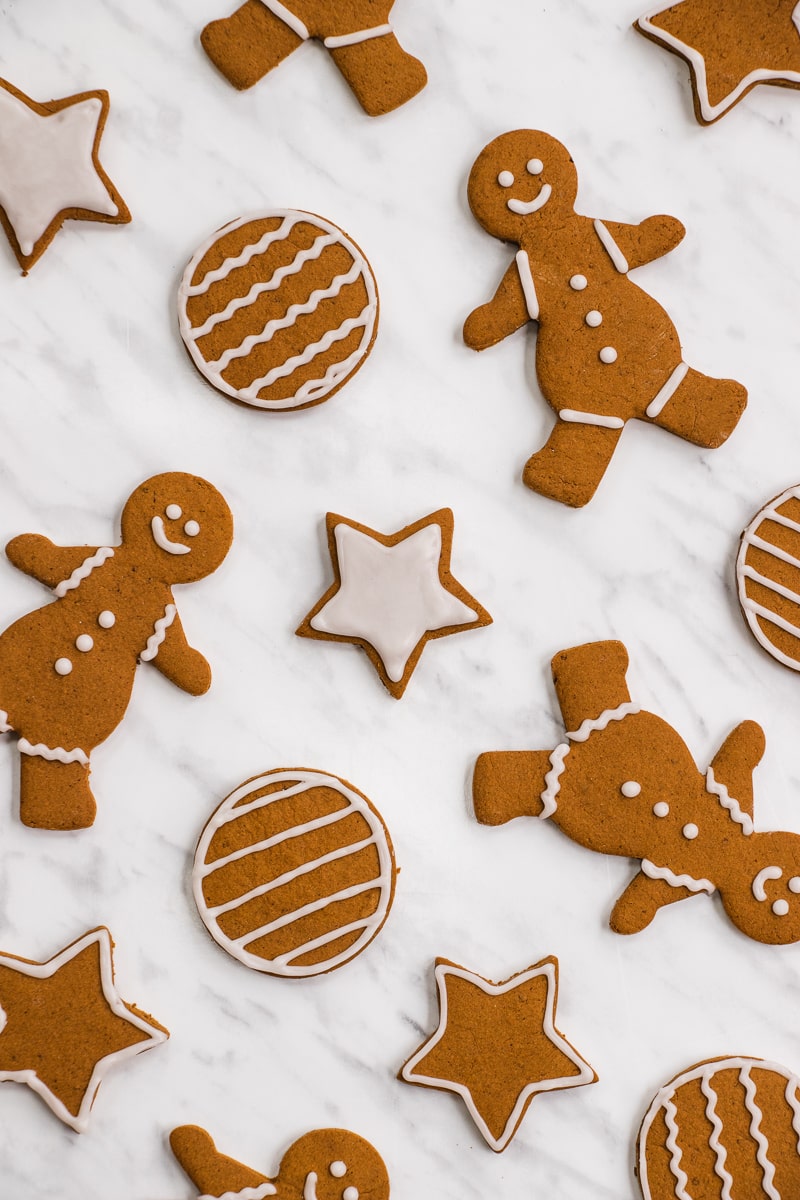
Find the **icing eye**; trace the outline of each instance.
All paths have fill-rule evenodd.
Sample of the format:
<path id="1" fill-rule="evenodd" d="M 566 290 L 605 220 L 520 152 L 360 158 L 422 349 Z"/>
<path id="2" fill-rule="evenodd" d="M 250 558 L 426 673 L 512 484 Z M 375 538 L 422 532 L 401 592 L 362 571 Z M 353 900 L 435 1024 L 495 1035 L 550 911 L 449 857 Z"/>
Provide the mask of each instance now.
<path id="1" fill-rule="evenodd" d="M 528 173 L 535 176 L 540 174 L 543 169 L 543 165 L 542 161 L 536 158 L 532 158 L 527 162 L 526 167 Z"/>
<path id="2" fill-rule="evenodd" d="M 190 537 L 194 537 L 198 535 L 200 531 L 200 526 L 198 522 L 194 520 L 188 520 L 184 526 L 184 533 Z"/>
<path id="3" fill-rule="evenodd" d="M 180 506 L 176 504 L 169 504 L 166 508 L 165 513 L 169 520 L 178 520 L 182 514 L 182 510 Z"/>
<path id="4" fill-rule="evenodd" d="M 696 824 L 692 823 L 687 823 L 682 830 L 683 836 L 688 840 L 693 840 L 699 835 L 699 830 Z"/>
<path id="5" fill-rule="evenodd" d="M 669 806 L 665 801 L 660 801 L 654 805 L 653 810 L 654 815 L 659 818 L 665 818 L 669 813 Z"/>
<path id="6" fill-rule="evenodd" d="M 796 876 L 789 879 L 788 883 L 788 887 L 791 892 L 795 894 L 800 893 L 800 877 Z"/>
<path id="7" fill-rule="evenodd" d="M 497 178 L 497 181 L 502 187 L 507 188 L 511 186 L 514 182 L 514 175 L 509 171 L 505 170 L 500 172 Z"/>
<path id="8" fill-rule="evenodd" d="M 633 798 L 639 795 L 641 791 L 641 785 L 636 781 L 630 780 L 623 783 L 620 788 L 622 795 L 627 798 Z"/>
<path id="9" fill-rule="evenodd" d="M 358 1200 L 359 1196 L 359 1193 L 357 1188 L 351 1186 L 344 1189 L 342 1196 L 342 1200 Z"/>
<path id="10" fill-rule="evenodd" d="M 772 908 L 773 913 L 778 916 L 784 916 L 788 914 L 789 910 L 789 905 L 787 901 L 783 899 L 779 899 L 773 903 Z"/>
<path id="11" fill-rule="evenodd" d="M 331 1176 L 336 1178 L 340 1178 L 346 1174 L 347 1168 L 345 1163 L 339 1159 L 330 1164 L 329 1169 Z"/>

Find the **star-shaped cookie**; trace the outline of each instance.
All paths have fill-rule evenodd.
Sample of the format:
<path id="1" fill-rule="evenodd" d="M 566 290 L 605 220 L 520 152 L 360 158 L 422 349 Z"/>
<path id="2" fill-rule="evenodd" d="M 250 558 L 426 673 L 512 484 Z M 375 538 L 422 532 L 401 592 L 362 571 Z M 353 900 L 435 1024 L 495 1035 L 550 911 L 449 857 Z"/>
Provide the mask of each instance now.
<path id="1" fill-rule="evenodd" d="M 108 92 L 99 89 L 40 104 L 0 78 L 0 220 L 25 275 L 44 252 L 67 218 L 122 224 L 132 220 L 127 206 L 99 163 L 98 151 L 109 108 Z"/>
<path id="2" fill-rule="evenodd" d="M 696 118 L 701 124 L 711 124 L 720 118 L 758 83 L 800 88 L 800 4 L 795 0 L 725 0 L 681 0 L 646 14 L 634 26 L 648 38 L 685 59 L 691 71 Z"/>
<path id="3" fill-rule="evenodd" d="M 435 975 L 439 997 L 440 1018 L 437 1030 L 402 1067 L 398 1077 L 410 1083 L 460 1094 L 472 1118 L 490 1147 L 497 1152 L 504 1150 L 516 1132 L 533 1097 L 542 1092 L 572 1088 L 596 1082 L 597 1075 L 554 1025 L 558 986 L 558 961 L 552 956 L 498 984 L 444 959 L 436 959 Z"/>
<path id="4" fill-rule="evenodd" d="M 453 532 L 453 513 L 444 508 L 389 536 L 335 514 L 327 514 L 327 537 L 336 580 L 295 631 L 300 636 L 362 645 L 388 691 L 396 698 L 401 698 L 427 641 L 491 623 L 491 616 L 449 572 Z"/>
<path id="5" fill-rule="evenodd" d="M 55 1115 L 78 1132 L 85 1132 L 96 1093 L 107 1072 L 116 1064 L 165 1041 L 169 1033 L 146 1013 L 122 1000 L 114 984 L 111 934 L 102 926 L 87 933 L 46 962 L 41 963 L 6 954 L 0 955 L 0 1082 L 15 1081 L 27 1084 L 49 1105 Z"/>

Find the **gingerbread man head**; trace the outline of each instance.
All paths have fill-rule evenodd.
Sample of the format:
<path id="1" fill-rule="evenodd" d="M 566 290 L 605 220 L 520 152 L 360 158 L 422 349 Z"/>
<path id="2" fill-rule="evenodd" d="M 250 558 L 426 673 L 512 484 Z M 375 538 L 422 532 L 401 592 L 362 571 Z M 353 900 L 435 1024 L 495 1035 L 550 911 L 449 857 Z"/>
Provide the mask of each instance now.
<path id="1" fill-rule="evenodd" d="M 565 147 L 553 137 L 541 131 L 519 130 L 497 137 L 484 148 L 472 168 L 468 184 L 468 197 L 472 213 L 487 232 L 508 241 L 522 243 L 532 222 L 556 216 L 561 220 L 573 211 L 578 183 L 573 161 Z"/>
<path id="2" fill-rule="evenodd" d="M 123 545 L 133 547 L 153 576 L 168 584 L 194 582 L 212 573 L 223 561 L 231 545 L 233 534 L 233 518 L 226 501 L 212 485 L 196 476 L 177 471 L 152 477 L 138 487 L 125 504 L 121 521 Z"/>
<path id="3" fill-rule="evenodd" d="M 299 1139 L 284 1154 L 275 1183 L 278 1200 L 388 1200 L 390 1191 L 389 1179 L 385 1165 L 375 1149 L 361 1137 L 347 1130 L 335 1129 L 321 1129 L 310 1132 Z"/>

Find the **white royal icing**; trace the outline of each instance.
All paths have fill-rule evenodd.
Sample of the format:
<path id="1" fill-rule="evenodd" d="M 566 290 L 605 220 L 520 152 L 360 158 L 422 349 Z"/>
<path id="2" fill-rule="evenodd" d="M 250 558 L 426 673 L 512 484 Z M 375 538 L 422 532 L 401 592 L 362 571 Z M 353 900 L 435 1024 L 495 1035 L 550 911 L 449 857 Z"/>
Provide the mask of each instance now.
<path id="1" fill-rule="evenodd" d="M 76 648 L 81 652 L 84 653 L 91 651 L 94 645 L 94 640 L 89 634 L 81 634 L 76 638 L 75 643 Z"/>
<path id="2" fill-rule="evenodd" d="M 536 176 L 542 173 L 543 167 L 543 161 L 537 158 L 531 158 L 526 165 L 526 169 L 529 174 Z"/>
<path id="3" fill-rule="evenodd" d="M 530 969 L 500 984 L 494 984 L 464 968 L 438 963 L 434 969 L 439 998 L 440 1018 L 437 1030 L 402 1067 L 401 1076 L 405 1081 L 450 1090 L 461 1096 L 474 1122 L 489 1145 L 497 1152 L 503 1151 L 510 1141 L 532 1097 L 541 1092 L 580 1086 L 594 1081 L 594 1073 L 587 1063 L 555 1028 L 554 1020 L 557 985 L 555 964 L 547 962 Z M 448 1006 L 446 980 L 448 976 L 467 981 L 489 996 L 504 995 L 540 975 L 546 979 L 547 991 L 542 1027 L 544 1034 L 578 1069 L 578 1074 L 555 1079 L 546 1079 L 527 1084 L 521 1089 L 502 1132 L 497 1137 L 492 1133 L 478 1109 L 468 1087 L 458 1081 L 435 1078 L 425 1074 L 415 1075 L 415 1068 L 434 1048 L 445 1035 L 448 1021 Z"/>
<path id="4" fill-rule="evenodd" d="M 303 1200 L 318 1200 L 316 1185 L 318 1178 L 316 1172 L 310 1172 L 307 1176 L 305 1180 L 303 1192 Z"/>
<path id="5" fill-rule="evenodd" d="M 165 608 L 164 615 L 156 620 L 154 624 L 154 631 L 149 637 L 145 648 L 139 655 L 139 659 L 144 662 L 152 661 L 156 656 L 160 647 L 164 641 L 168 630 L 177 616 L 177 607 L 172 603 L 168 603 Z"/>
<path id="6" fill-rule="evenodd" d="M 575 423 L 587 424 L 612 429 L 620 429 L 624 427 L 624 420 L 616 417 L 568 409 L 561 409 L 558 415 L 562 420 Z"/>
<path id="7" fill-rule="evenodd" d="M 106 547 L 100 547 L 95 553 L 89 556 L 74 570 L 67 580 L 58 583 L 53 590 L 56 597 L 61 598 L 69 591 L 78 587 L 80 583 L 88 577 L 94 569 L 100 566 L 108 559 L 114 556 L 114 548 Z"/>
<path id="8" fill-rule="evenodd" d="M 442 551 L 442 527 L 434 521 L 392 546 L 385 546 L 373 537 L 342 523 L 336 525 L 334 533 L 341 582 L 338 590 L 310 622 L 312 628 L 321 632 L 364 639 L 377 652 L 391 681 L 398 682 L 402 679 L 409 659 L 425 633 L 452 626 L 469 625 L 477 619 L 477 613 L 442 585 L 439 574 Z"/>
<path id="9" fill-rule="evenodd" d="M 675 51 L 690 64 L 694 74 L 696 91 L 702 115 L 705 121 L 710 123 L 725 113 L 755 83 L 778 81 L 800 84 L 800 72 L 788 70 L 779 71 L 767 68 L 757 68 L 746 74 L 729 93 L 714 105 L 710 103 L 705 60 L 700 51 L 654 23 L 652 19 L 668 9 L 660 7 L 642 16 L 636 23 L 639 28 Z M 793 20 L 800 33 L 800 13 L 796 7 L 793 14 Z"/>
<path id="10" fill-rule="evenodd" d="M 638 1141 L 637 1170 L 643 1200 L 661 1200 L 651 1191 L 647 1163 L 647 1145 L 649 1133 L 658 1115 L 662 1112 L 668 1131 L 667 1146 L 671 1154 L 670 1168 L 675 1184 L 675 1196 L 682 1200 L 693 1200 L 692 1194 L 685 1191 L 689 1179 L 680 1166 L 682 1154 L 678 1142 L 680 1132 L 677 1122 L 676 1095 L 683 1086 L 699 1081 L 701 1093 L 707 1101 L 705 1111 L 709 1124 L 708 1144 L 715 1156 L 714 1170 L 721 1182 L 720 1200 L 731 1200 L 731 1187 L 734 1182 L 727 1167 L 727 1151 L 723 1143 L 725 1128 L 716 1110 L 717 1095 L 711 1082 L 717 1074 L 730 1070 L 737 1070 L 744 1095 L 744 1106 L 750 1117 L 749 1132 L 755 1144 L 756 1159 L 762 1171 L 762 1194 L 773 1200 L 789 1200 L 788 1195 L 781 1197 L 774 1185 L 774 1166 L 769 1158 L 769 1145 L 761 1127 L 763 1114 L 756 1101 L 756 1087 L 751 1071 L 762 1071 L 774 1074 L 786 1080 L 785 1100 L 792 1113 L 792 1127 L 797 1137 L 800 1153 L 800 1104 L 797 1097 L 800 1079 L 782 1066 L 773 1062 L 741 1057 L 732 1057 L 713 1062 L 703 1063 L 691 1068 L 660 1089 L 654 1098 L 643 1120 Z M 738 1133 L 731 1132 L 732 1139 L 738 1138 Z"/>
<path id="11" fill-rule="evenodd" d="M 684 379 L 689 369 L 686 363 L 681 362 L 673 371 L 665 383 L 645 410 L 647 416 L 651 419 L 655 420 L 672 397 Z"/>
<path id="12" fill-rule="evenodd" d="M 365 41 L 386 36 L 394 33 L 391 24 L 387 23 L 382 25 L 357 31 L 347 34 L 328 37 L 324 38 L 324 45 L 329 49 L 335 49 L 361 43 Z"/>
<path id="13" fill-rule="evenodd" d="M 158 514 L 151 519 L 151 531 L 153 539 L 160 548 L 170 554 L 175 555 L 182 555 L 190 552 L 190 547 L 182 543 L 170 540 L 166 533 L 163 520 Z"/>
<path id="14" fill-rule="evenodd" d="M 599 239 L 617 271 L 623 274 L 628 273 L 629 265 L 627 260 L 611 234 L 603 222 L 595 218 L 593 225 Z"/>
<path id="15" fill-rule="evenodd" d="M 588 281 L 584 275 L 580 274 L 574 274 L 569 281 L 569 285 L 572 290 L 581 291 L 587 287 Z"/>
<path id="16" fill-rule="evenodd" d="M 497 181 L 500 186 L 506 188 L 514 184 L 515 178 L 512 172 L 507 170 L 502 170 L 497 177 Z"/>
<path id="17" fill-rule="evenodd" d="M 627 798 L 636 798 L 641 792 L 641 785 L 636 781 L 630 780 L 622 783 L 620 790 L 622 795 Z"/>
<path id="18" fill-rule="evenodd" d="M 62 967 L 94 943 L 100 947 L 100 980 L 105 1001 L 115 1015 L 148 1035 L 147 1039 L 108 1054 L 96 1062 L 82 1098 L 77 1115 L 72 1113 L 38 1076 L 34 1069 L 12 1070 L 0 1070 L 0 1081 L 18 1081 L 26 1084 L 42 1098 L 58 1118 L 79 1133 L 85 1132 L 88 1126 L 90 1111 L 98 1089 L 109 1070 L 115 1065 L 167 1040 L 168 1034 L 149 1023 L 123 1002 L 114 984 L 111 937 L 107 929 L 101 928 L 90 932 L 46 962 L 38 963 L 0 954 L 0 964 L 31 978 L 42 979 L 50 978 Z"/>
<path id="19" fill-rule="evenodd" d="M 602 314 L 597 310 L 591 310 L 586 313 L 584 320 L 587 326 L 594 328 L 599 327 L 602 323 Z"/>
<path id="20" fill-rule="evenodd" d="M 539 815 L 540 819 L 547 819 L 557 810 L 556 798 L 560 790 L 560 778 L 565 769 L 565 760 L 570 748 L 569 743 L 564 743 L 557 746 L 550 755 L 551 769 L 546 773 L 544 781 L 546 786 L 540 797 L 542 802 L 543 808 Z"/>
<path id="21" fill-rule="evenodd" d="M 67 676 L 73 671 L 73 665 L 70 659 L 65 657 L 61 657 L 55 661 L 54 668 L 57 674 L 61 676 Z"/>
<path id="22" fill-rule="evenodd" d="M 331 1176 L 338 1178 L 343 1177 L 347 1171 L 347 1166 L 342 1160 L 335 1160 L 330 1164 L 329 1169 Z"/>
<path id="23" fill-rule="evenodd" d="M 200 532 L 200 524 L 195 520 L 192 519 L 187 521 L 183 528 L 185 534 L 190 537 L 196 537 Z"/>
<path id="24" fill-rule="evenodd" d="M 570 741 L 582 742 L 588 739 L 591 733 L 604 730 L 613 721 L 624 720 L 627 716 L 638 714 L 641 710 L 640 705 L 630 702 L 624 702 L 615 708 L 605 710 L 596 718 L 586 718 L 576 731 L 567 731 L 566 736 Z"/>
<path id="25" fill-rule="evenodd" d="M 0 204 L 13 228 L 23 255 L 31 255 L 53 220 L 65 209 L 84 209 L 100 215 L 115 216 L 120 212 L 106 185 L 98 174 L 93 159 L 94 146 L 102 110 L 101 99 L 93 97 L 71 104 L 57 112 L 44 116 L 0 86 Z"/>
<path id="26" fill-rule="evenodd" d="M 599 352 L 599 358 L 602 363 L 609 365 L 617 361 L 618 354 L 615 348 L 610 346 L 605 346 Z"/>
<path id="27" fill-rule="evenodd" d="M 335 777 L 322 772 L 295 770 L 268 773 L 244 784 L 223 802 L 206 825 L 196 850 L 192 878 L 193 895 L 201 918 L 215 941 L 242 964 L 262 972 L 279 973 L 286 976 L 303 977 L 330 970 L 353 957 L 370 941 L 385 920 L 391 896 L 392 862 L 384 827 L 362 796 Z M 355 813 L 362 815 L 373 832 L 370 838 L 346 845 L 324 856 L 306 863 L 219 906 L 209 908 L 203 894 L 203 880 L 230 863 L 260 853 L 284 842 L 345 819 Z M 273 922 L 235 940 L 225 935 L 216 920 L 218 916 L 295 879 L 327 863 L 356 853 L 368 845 L 375 845 L 379 863 L 379 873 L 368 882 L 342 892 L 332 894 L 284 915 Z M 225 825 L 277 801 L 282 801 L 314 787 L 333 788 L 349 802 L 345 807 L 291 828 L 207 863 L 206 856 L 215 833 Z M 342 926 L 270 960 L 250 953 L 246 947 L 251 941 L 351 895 L 374 889 L 380 892 L 378 904 L 370 917 Z M 294 966 L 294 961 L 317 948 L 351 933 L 359 930 L 360 936 L 353 944 L 322 964 Z M 245 804 L 239 803 L 268 783 L 285 783 L 289 786 Z"/>
<path id="28" fill-rule="evenodd" d="M 220 267 L 207 272 L 197 284 L 191 282 L 198 265 L 212 246 L 227 234 L 259 218 L 245 217 L 235 220 L 214 233 L 200 246 L 185 270 L 178 291 L 178 311 L 181 336 L 197 369 L 223 393 L 257 407 L 268 409 L 292 408 L 309 401 L 321 399 L 354 370 L 370 346 L 378 315 L 377 289 L 371 269 L 362 253 L 342 231 L 322 217 L 297 210 L 276 210 L 267 215 L 282 219 L 278 229 L 268 232 L 236 256 L 226 259 Z M 253 304 L 263 293 L 277 289 L 286 277 L 301 271 L 306 263 L 315 259 L 330 245 L 343 245 L 359 269 L 353 279 L 360 278 L 366 290 L 367 302 L 357 317 L 349 318 L 303 351 L 244 387 L 234 387 L 226 382 L 216 364 L 207 362 L 196 343 L 217 324 L 227 320 L 242 308 Z M 298 251 L 292 262 L 277 269 L 270 278 L 252 285 L 245 296 L 233 298 L 222 311 L 211 315 L 200 328 L 193 328 L 188 318 L 186 304 L 189 297 L 206 293 L 213 283 L 226 278 L 233 270 L 246 265 L 252 258 L 263 253 L 275 242 L 285 240 L 294 226 L 301 222 L 318 227 L 321 233 L 309 248 Z M 358 347 L 342 361 L 331 364 L 321 378 L 312 378 L 290 395 L 272 400 L 258 399 L 260 391 L 292 373 L 349 336 L 356 329 L 364 329 Z M 318 306 L 328 288 L 315 292 L 314 307 Z M 314 311 L 298 304 L 290 324 L 304 311 Z M 271 335 L 279 327 L 273 323 Z"/>
<path id="29" fill-rule="evenodd" d="M 19 752 L 31 756 L 40 757 L 50 761 L 57 761 L 64 764 L 77 762 L 85 767 L 89 767 L 89 759 L 86 753 L 81 749 L 76 747 L 68 751 L 61 747 L 50 748 L 43 743 L 32 744 L 28 739 L 21 737 L 17 744 Z"/>
<path id="30" fill-rule="evenodd" d="M 110 629 L 115 625 L 116 619 L 115 614 L 109 610 L 103 610 L 98 616 L 97 621 L 101 628 L 106 629 Z"/>
<path id="31" fill-rule="evenodd" d="M 529 215 L 541 209 L 550 199 L 552 192 L 552 188 L 550 184 L 544 184 L 539 193 L 534 199 L 529 202 L 525 202 L 512 197 L 507 202 L 507 206 L 509 210 L 518 215 Z"/>
<path id="32" fill-rule="evenodd" d="M 9 723 L 9 714 L 4 710 L 0 709 L 0 734 L 14 731 L 13 728 Z"/>
<path id="33" fill-rule="evenodd" d="M 699 830 L 697 825 L 693 823 L 688 823 L 683 826 L 682 833 L 683 837 L 688 840 L 692 840 L 696 839 L 699 833 Z"/>
<path id="34" fill-rule="evenodd" d="M 712 895 L 716 890 L 716 886 L 709 880 L 705 878 L 697 879 L 686 873 L 678 875 L 669 868 L 657 866 L 648 859 L 642 859 L 641 864 L 641 871 L 651 879 L 663 880 L 673 887 L 684 887 L 694 893 L 702 891 Z"/>
<path id="35" fill-rule="evenodd" d="M 310 36 L 309 30 L 301 20 L 288 8 L 278 0 L 261 0 L 259 1 L 277 17 L 290 27 L 301 39 L 308 40 Z"/>
<path id="36" fill-rule="evenodd" d="M 539 314 L 539 304 L 531 269 L 530 262 L 527 252 L 521 249 L 516 254 L 516 262 L 528 314 L 531 320 L 538 320 Z"/>
<path id="37" fill-rule="evenodd" d="M 743 533 L 736 564 L 739 602 L 751 631 L 761 646 L 777 660 L 794 670 L 800 670 L 800 650 L 797 658 L 792 658 L 767 638 L 760 625 L 759 617 L 800 639 L 800 628 L 748 596 L 746 588 L 746 580 L 751 579 L 790 600 L 800 604 L 800 595 L 757 572 L 746 563 L 748 547 L 753 546 L 778 559 L 800 570 L 800 560 L 754 533 L 767 520 L 800 533 L 800 525 L 776 511 L 782 504 L 791 499 L 800 499 L 800 487 L 794 486 L 787 489 L 779 496 L 758 512 Z"/>
<path id="38" fill-rule="evenodd" d="M 255 1187 L 248 1187 L 236 1192 L 229 1191 L 220 1196 L 215 1197 L 207 1194 L 198 1197 L 198 1200 L 264 1200 L 265 1197 L 272 1196 L 277 1194 L 276 1188 L 269 1182 L 267 1182 Z"/>
<path id="39" fill-rule="evenodd" d="M 749 837 L 754 831 L 754 825 L 750 816 L 742 810 L 737 800 L 729 794 L 727 786 L 716 780 L 713 769 L 709 767 L 706 773 L 706 790 L 717 797 L 722 807 L 727 810 L 731 819 L 741 827 L 744 834 Z"/>
<path id="40" fill-rule="evenodd" d="M 786 916 L 789 912 L 789 903 L 784 899 L 778 899 L 772 905 L 772 912 L 778 916 Z"/>
<path id="41" fill-rule="evenodd" d="M 754 878 L 751 885 L 753 894 L 757 901 L 762 902 L 767 901 L 767 896 L 765 886 L 766 881 L 771 880 L 777 880 L 781 878 L 783 874 L 782 868 L 776 865 L 769 865 L 760 870 Z"/>
<path id="42" fill-rule="evenodd" d="M 346 1187 L 342 1194 L 342 1200 L 359 1200 L 359 1192 L 357 1188 L 353 1186 Z"/>
<path id="43" fill-rule="evenodd" d="M 166 516 L 171 520 L 178 520 L 182 515 L 182 508 L 177 504 L 171 503 L 167 505 L 165 510 Z"/>
<path id="44" fill-rule="evenodd" d="M 669 815 L 670 809 L 669 804 L 664 801 L 658 801 L 653 807 L 653 812 L 656 817 L 662 819 Z"/>

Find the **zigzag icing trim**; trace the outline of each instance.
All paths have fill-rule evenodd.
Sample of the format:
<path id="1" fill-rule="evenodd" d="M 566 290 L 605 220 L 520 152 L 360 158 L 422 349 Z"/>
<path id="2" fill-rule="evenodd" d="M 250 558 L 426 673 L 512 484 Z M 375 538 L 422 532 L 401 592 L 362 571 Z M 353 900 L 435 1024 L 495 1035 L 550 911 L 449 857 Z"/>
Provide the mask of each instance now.
<path id="1" fill-rule="evenodd" d="M 161 645 L 165 639 L 167 631 L 175 619 L 177 612 L 176 606 L 171 603 L 166 606 L 164 615 L 155 621 L 153 634 L 149 637 L 145 648 L 139 655 L 140 660 L 145 662 L 154 660 Z"/>
<path id="2" fill-rule="evenodd" d="M 198 1200 L 263 1200 L 264 1197 L 276 1195 L 276 1189 L 271 1183 L 267 1182 L 257 1187 L 247 1187 L 241 1191 L 233 1192 L 229 1191 L 218 1197 L 207 1194 L 198 1197 Z"/>
<path id="3" fill-rule="evenodd" d="M 720 1141 L 720 1136 L 723 1132 L 724 1126 L 716 1110 L 717 1095 L 711 1084 L 711 1076 L 716 1073 L 716 1064 L 710 1064 L 701 1077 L 700 1084 L 701 1091 L 707 1102 L 705 1114 L 714 1129 L 708 1143 L 715 1153 L 715 1171 L 723 1183 L 720 1200 L 732 1200 L 730 1190 L 733 1183 L 733 1178 L 726 1167 L 727 1151 Z"/>
<path id="4" fill-rule="evenodd" d="M 585 719 L 577 731 L 567 731 L 566 736 L 569 740 L 581 742 L 587 740 L 592 732 L 604 730 L 610 722 L 622 720 L 629 715 L 633 715 L 641 712 L 641 706 L 630 702 L 626 702 L 613 709 L 607 709 L 596 718 L 592 719 Z"/>
<path id="5" fill-rule="evenodd" d="M 571 748 L 566 742 L 558 745 L 550 755 L 551 768 L 545 776 L 545 788 L 540 797 L 543 805 L 542 811 L 539 815 L 539 819 L 548 819 L 557 809 L 556 797 L 560 789 L 560 777 L 565 769 L 565 758 Z"/>
<path id="6" fill-rule="evenodd" d="M 30 756 L 41 757 L 49 761 L 56 761 L 66 764 L 74 762 L 78 762 L 85 767 L 89 767 L 89 758 L 83 750 L 77 747 L 68 751 L 61 747 L 50 748 L 43 743 L 33 744 L 23 737 L 18 740 L 18 748 L 20 752 Z"/>
<path id="7" fill-rule="evenodd" d="M 14 731 L 13 727 L 9 724 L 8 713 L 4 710 L 0 709 L 0 734 Z"/>
<path id="8" fill-rule="evenodd" d="M 72 573 L 68 579 L 61 582 L 53 589 L 57 598 L 62 598 L 69 591 L 77 588 L 82 581 L 89 576 L 94 569 L 103 564 L 106 560 L 114 555 L 114 549 L 109 547 L 100 547 L 94 554 L 86 558 Z"/>
<path id="9" fill-rule="evenodd" d="M 678 1130 L 676 1119 L 677 1109 L 671 1098 L 667 1098 L 664 1103 L 664 1117 L 669 1132 L 666 1141 L 666 1147 L 670 1153 L 670 1170 L 675 1180 L 675 1195 L 678 1200 L 691 1200 L 685 1189 L 688 1179 L 687 1175 L 680 1165 L 682 1152 L 677 1142 Z"/>
<path id="10" fill-rule="evenodd" d="M 692 892 L 706 891 L 709 895 L 716 891 L 715 885 L 705 878 L 697 879 L 688 874 L 677 875 L 667 867 L 661 867 L 657 866 L 647 859 L 642 859 L 641 864 L 641 871 L 650 878 L 663 880 L 673 887 L 685 887 Z"/>
<path id="11" fill-rule="evenodd" d="M 736 799 L 730 796 L 726 785 L 716 780 L 714 775 L 713 768 L 709 767 L 706 774 L 706 788 L 709 793 L 716 795 L 722 807 L 727 810 L 732 820 L 741 826 L 744 834 L 749 837 L 754 831 L 754 824 L 750 816 L 744 812 Z"/>
<path id="12" fill-rule="evenodd" d="M 750 1133 L 757 1145 L 756 1158 L 763 1172 L 762 1185 L 764 1191 L 771 1200 L 781 1200 L 780 1194 L 774 1186 L 775 1168 L 768 1156 L 768 1142 L 760 1128 L 760 1124 L 763 1114 L 755 1101 L 756 1086 L 752 1079 L 749 1067 L 744 1067 L 740 1072 L 739 1078 L 744 1087 L 746 1095 L 745 1105 L 751 1116 Z"/>

